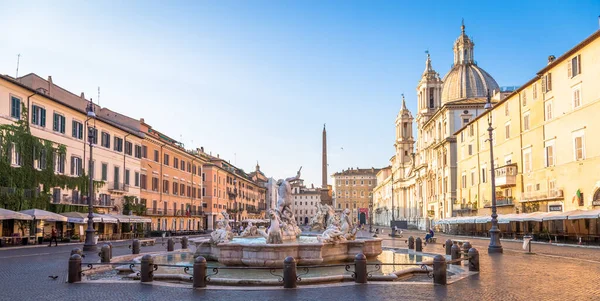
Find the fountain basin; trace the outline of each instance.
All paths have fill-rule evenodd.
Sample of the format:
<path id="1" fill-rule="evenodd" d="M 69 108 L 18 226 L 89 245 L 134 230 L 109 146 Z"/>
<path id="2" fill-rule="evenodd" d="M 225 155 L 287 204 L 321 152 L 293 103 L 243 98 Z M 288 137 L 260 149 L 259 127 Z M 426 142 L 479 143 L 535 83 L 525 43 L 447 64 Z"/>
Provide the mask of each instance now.
<path id="1" fill-rule="evenodd" d="M 291 256 L 295 258 L 298 266 L 315 265 L 347 261 L 353 261 L 356 254 L 362 253 L 369 258 L 374 258 L 382 253 L 382 240 L 378 238 L 359 238 L 355 240 L 343 241 L 336 243 L 306 242 L 293 242 L 282 244 L 269 244 L 237 242 L 235 240 L 228 243 L 212 244 L 207 240 L 198 240 L 193 242 L 196 244 L 196 250 L 195 257 L 202 256 L 209 260 L 217 261 L 227 266 L 247 266 L 270 267 L 282 267 L 284 258 Z"/>

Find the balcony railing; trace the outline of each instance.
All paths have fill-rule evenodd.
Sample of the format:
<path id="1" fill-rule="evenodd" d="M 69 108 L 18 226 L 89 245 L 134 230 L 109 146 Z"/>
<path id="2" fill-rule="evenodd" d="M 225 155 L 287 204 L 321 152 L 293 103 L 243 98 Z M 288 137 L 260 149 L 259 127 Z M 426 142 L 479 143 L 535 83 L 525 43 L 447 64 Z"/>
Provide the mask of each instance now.
<path id="1" fill-rule="evenodd" d="M 516 164 L 512 164 L 501 167 L 495 169 L 495 183 L 497 187 L 507 187 L 516 185 L 516 178 L 518 170 Z"/>
<path id="2" fill-rule="evenodd" d="M 107 184 L 108 191 L 113 192 L 128 192 L 129 185 L 119 182 L 107 182 L 106 186 Z"/>
<path id="3" fill-rule="evenodd" d="M 453 211 L 461 212 L 466 211 L 472 211 L 477 210 L 477 203 L 460 203 L 456 204 L 457 203 L 453 204 Z"/>
<path id="4" fill-rule="evenodd" d="M 497 197 L 496 200 L 496 206 L 514 206 L 514 201 L 513 197 Z M 486 201 L 484 205 L 484 207 L 488 208 L 492 206 L 491 201 Z"/>
<path id="5" fill-rule="evenodd" d="M 144 215 L 151 216 L 202 216 L 204 215 L 204 211 L 200 210 L 192 210 L 194 209 L 186 210 L 177 210 L 169 209 L 165 210 L 162 208 L 147 208 Z"/>
<path id="6" fill-rule="evenodd" d="M 561 189 L 552 189 L 554 190 L 536 191 L 524 192 L 521 196 L 521 202 L 542 201 L 549 200 L 553 200 L 564 199 L 563 190 Z"/>

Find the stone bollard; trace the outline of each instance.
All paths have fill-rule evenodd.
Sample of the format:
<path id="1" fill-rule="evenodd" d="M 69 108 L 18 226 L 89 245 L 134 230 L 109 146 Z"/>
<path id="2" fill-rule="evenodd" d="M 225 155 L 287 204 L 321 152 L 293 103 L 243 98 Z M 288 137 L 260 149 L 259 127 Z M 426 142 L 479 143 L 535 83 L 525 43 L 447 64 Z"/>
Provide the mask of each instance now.
<path id="1" fill-rule="evenodd" d="M 77 248 L 76 248 L 72 249 L 70 256 L 71 255 L 77 254 L 79 255 L 83 258 L 85 258 L 85 256 L 82 252 L 81 249 Z"/>
<path id="2" fill-rule="evenodd" d="M 436 255 L 433 260 L 433 278 L 434 284 L 442 285 L 446 285 L 447 283 L 447 266 L 446 261 L 444 256 L 440 255 Z"/>
<path id="3" fill-rule="evenodd" d="M 81 280 L 81 259 L 82 257 L 78 254 L 72 254 L 70 257 L 69 261 L 68 270 L 68 283 L 73 283 L 82 281 Z"/>
<path id="4" fill-rule="evenodd" d="M 105 244 L 101 247 L 101 251 L 99 252 L 99 256 L 101 260 L 102 263 L 110 263 L 110 247 L 106 244 Z"/>
<path id="5" fill-rule="evenodd" d="M 471 248 L 472 247 L 470 243 L 469 242 L 465 242 L 462 247 L 462 250 L 463 256 L 465 259 L 468 258 L 468 252 Z"/>
<path id="6" fill-rule="evenodd" d="M 408 248 L 410 249 L 414 249 L 414 237 L 412 236 L 411 235 L 408 239 Z"/>
<path id="7" fill-rule="evenodd" d="M 154 267 L 153 260 L 152 256 L 148 254 L 149 255 L 144 255 L 141 260 L 141 273 L 140 271 L 141 282 L 152 282 L 153 280 L 153 273 Z"/>
<path id="8" fill-rule="evenodd" d="M 134 239 L 132 243 L 132 254 L 139 254 L 140 252 L 140 243 L 138 239 Z"/>
<path id="9" fill-rule="evenodd" d="M 451 255 L 451 250 L 452 244 L 453 246 L 452 240 L 448 239 L 445 243 L 445 251 L 446 255 Z"/>
<path id="10" fill-rule="evenodd" d="M 202 256 L 198 256 L 195 260 L 193 268 L 193 287 L 196 288 L 202 288 L 206 287 L 207 263 L 206 259 Z"/>
<path id="11" fill-rule="evenodd" d="M 181 243 L 182 249 L 187 249 L 188 247 L 188 238 L 186 237 L 182 237 L 181 239 Z"/>
<path id="12" fill-rule="evenodd" d="M 174 242 L 172 238 L 169 238 L 167 242 L 167 251 L 170 252 L 174 251 Z"/>
<path id="13" fill-rule="evenodd" d="M 296 262 L 294 258 L 290 256 L 287 256 L 284 261 L 283 276 L 284 288 L 296 288 L 297 286 Z"/>
<path id="14" fill-rule="evenodd" d="M 415 241 L 415 251 L 418 252 L 422 252 L 422 241 L 420 237 L 417 237 Z"/>
<path id="15" fill-rule="evenodd" d="M 453 244 L 451 250 L 451 260 L 460 259 L 461 255 L 460 254 L 460 248 L 457 244 Z M 460 260 L 459 262 L 451 263 L 454 265 L 460 265 Z"/>
<path id="16" fill-rule="evenodd" d="M 367 277 L 368 279 L 367 270 L 367 259 L 365 255 L 361 253 L 360 253 L 355 256 L 355 283 L 367 283 Z"/>
<path id="17" fill-rule="evenodd" d="M 112 259 L 113 257 L 112 253 L 113 247 L 112 243 L 110 242 L 107 243 L 107 244 L 109 247 L 109 258 Z"/>
<path id="18" fill-rule="evenodd" d="M 479 271 L 479 254 L 478 250 L 474 248 L 470 248 L 468 252 L 469 259 L 468 263 L 469 267 L 469 271 Z"/>

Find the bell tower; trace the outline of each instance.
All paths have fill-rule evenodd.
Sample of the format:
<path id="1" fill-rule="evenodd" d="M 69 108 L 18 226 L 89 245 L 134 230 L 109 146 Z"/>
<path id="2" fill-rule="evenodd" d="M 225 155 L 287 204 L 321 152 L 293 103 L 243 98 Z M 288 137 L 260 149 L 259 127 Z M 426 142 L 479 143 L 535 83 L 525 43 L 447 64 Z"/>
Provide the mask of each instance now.
<path id="1" fill-rule="evenodd" d="M 399 112 L 395 122 L 396 126 L 396 138 L 395 140 L 396 156 L 397 159 L 400 164 L 405 164 L 411 162 L 412 158 L 412 154 L 414 151 L 414 140 L 412 128 L 414 118 L 409 110 L 407 109 L 405 99 L 403 94 L 402 97 L 402 106 L 400 112 Z"/>
<path id="2" fill-rule="evenodd" d="M 442 81 L 438 73 L 433 69 L 429 52 L 426 51 L 427 55 L 426 64 L 422 77 L 417 87 L 418 107 L 418 113 L 421 115 L 426 115 L 427 118 L 438 110 L 441 106 Z"/>

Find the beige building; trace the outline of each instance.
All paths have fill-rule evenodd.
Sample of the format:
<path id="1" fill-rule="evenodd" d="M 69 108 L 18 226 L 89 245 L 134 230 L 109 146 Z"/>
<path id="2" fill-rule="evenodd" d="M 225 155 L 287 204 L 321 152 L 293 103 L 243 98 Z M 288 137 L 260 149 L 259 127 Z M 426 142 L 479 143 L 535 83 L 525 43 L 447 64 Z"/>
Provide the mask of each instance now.
<path id="1" fill-rule="evenodd" d="M 367 224 L 369 221 L 369 206 L 372 189 L 377 186 L 377 175 L 379 169 L 372 168 L 366 169 L 356 168 L 350 168 L 333 174 L 334 184 L 333 189 L 334 207 L 338 210 L 350 209 L 353 217 L 353 223 Z"/>
<path id="2" fill-rule="evenodd" d="M 132 196 L 139 200 L 140 193 L 138 177 L 140 171 L 141 143 L 144 136 L 139 130 L 139 125 L 122 115 L 96 105 L 94 107 L 98 118 L 87 123 L 86 107 L 89 103 L 82 93 L 78 96 L 53 83 L 50 76 L 47 81 L 35 74 L 29 74 L 15 80 L 7 76 L 0 77 L 0 97 L 9 101 L 1 102 L 0 109 L 3 113 L 0 122 L 13 122 L 20 118 L 22 112 L 16 108 L 23 105 L 28 109 L 30 129 L 33 135 L 65 146 L 66 154 L 56 159 L 55 173 L 78 177 L 84 173 L 90 154 L 87 138 L 88 126 L 95 129 L 97 134 L 94 143 L 92 172 L 94 179 L 105 183 L 95 193 L 95 206 L 103 212 L 121 212 L 123 204 L 124 196 Z M 81 196 L 77 189 L 73 190 L 56 187 L 53 191 L 52 204 L 59 204 L 87 206 L 86 196 Z"/>
<path id="3" fill-rule="evenodd" d="M 494 170 L 496 177 L 496 195 L 500 213 L 521 213 L 541 211 L 567 211 L 577 209 L 600 209 L 600 177 L 598 171 L 600 164 L 600 144 L 592 137 L 600 131 L 600 120 L 596 119 L 600 108 L 600 88 L 597 83 L 600 79 L 600 62 L 597 57 L 600 52 L 600 31 L 598 31 L 558 58 L 549 57 L 548 64 L 529 81 L 494 106 L 491 112 L 492 127 L 494 134 Z M 465 208 L 464 214 L 488 215 L 491 198 L 490 173 L 491 169 L 488 136 L 488 114 L 484 114 L 459 130 L 456 134 L 461 152 L 458 163 L 460 177 L 458 194 L 461 208 Z"/>
<path id="4" fill-rule="evenodd" d="M 321 202 L 322 188 L 316 188 L 312 184 L 310 188 L 305 186 L 303 180 L 299 180 L 292 185 L 293 206 L 294 214 L 296 218 L 299 225 L 308 225 L 310 221 L 316 212 L 316 208 L 317 203 Z"/>

